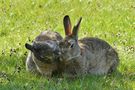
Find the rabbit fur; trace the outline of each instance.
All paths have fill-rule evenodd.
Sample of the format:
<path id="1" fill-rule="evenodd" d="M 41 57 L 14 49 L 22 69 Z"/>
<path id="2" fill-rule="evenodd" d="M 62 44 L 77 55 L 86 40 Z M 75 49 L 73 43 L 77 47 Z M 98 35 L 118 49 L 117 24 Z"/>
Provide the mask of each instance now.
<path id="1" fill-rule="evenodd" d="M 37 36 L 32 44 L 33 45 L 31 45 L 27 43 L 26 42 L 25 46 L 29 51 L 30 49 L 30 51 L 27 57 L 26 62 L 26 70 L 33 73 L 38 74 L 42 74 L 40 75 L 51 77 L 54 72 L 57 71 L 57 63 L 59 62 L 58 59 L 59 51 L 58 42 L 63 39 L 62 38 L 60 34 L 56 32 L 54 32 L 50 30 L 47 30 L 42 32 Z"/>
<path id="2" fill-rule="evenodd" d="M 87 74 L 102 75 L 110 73 L 114 71 L 117 67 L 119 63 L 119 59 L 118 54 L 106 41 L 96 38 L 92 37 L 86 37 L 79 40 L 78 39 L 78 34 L 80 25 L 82 18 L 80 18 L 76 25 L 72 28 L 69 16 L 67 15 L 66 15 L 63 20 L 64 27 L 65 31 L 65 37 L 59 44 L 61 54 L 60 58 L 61 57 L 63 65 L 63 73 L 67 75 L 68 76 L 82 75 Z"/>

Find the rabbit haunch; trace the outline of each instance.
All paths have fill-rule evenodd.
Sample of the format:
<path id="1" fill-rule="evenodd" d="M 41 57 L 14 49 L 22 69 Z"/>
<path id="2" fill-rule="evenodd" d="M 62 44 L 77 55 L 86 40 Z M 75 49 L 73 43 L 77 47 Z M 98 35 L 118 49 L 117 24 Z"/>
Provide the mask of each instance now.
<path id="1" fill-rule="evenodd" d="M 36 37 L 32 45 L 26 43 L 25 46 L 29 51 L 30 49 L 30 51 L 26 60 L 26 70 L 33 73 L 38 74 L 45 75 L 43 76 L 47 76 L 51 77 L 54 72 L 57 72 L 57 64 L 59 61 L 58 57 L 56 56 L 59 56 L 59 49 L 58 42 L 63 39 L 62 38 L 60 34 L 56 32 L 53 32 L 48 30 L 41 33 L 41 34 Z"/>
<path id="2" fill-rule="evenodd" d="M 117 67 L 119 63 L 119 58 L 117 53 L 106 41 L 96 38 L 89 37 L 83 38 L 79 40 L 78 39 L 78 33 L 79 27 L 82 19 L 81 17 L 77 24 L 73 27 L 73 31 L 72 29 L 70 20 L 69 16 L 66 15 L 63 20 L 65 30 L 65 34 L 66 36 L 59 44 L 59 46 L 61 50 L 62 55 L 61 56 L 63 62 L 65 62 L 65 66 L 64 73 L 71 75 L 76 73 L 77 74 L 83 74 L 87 73 L 94 74 L 99 74 L 97 75 L 105 74 L 109 73 L 115 70 L 116 70 Z"/>

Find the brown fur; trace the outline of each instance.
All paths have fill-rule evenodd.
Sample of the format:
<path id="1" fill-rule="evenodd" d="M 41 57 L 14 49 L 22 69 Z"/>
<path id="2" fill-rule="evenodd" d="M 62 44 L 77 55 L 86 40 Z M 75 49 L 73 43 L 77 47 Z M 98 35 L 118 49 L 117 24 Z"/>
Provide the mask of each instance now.
<path id="1" fill-rule="evenodd" d="M 60 48 L 62 53 L 61 58 L 65 65 L 64 73 L 65 73 L 70 76 L 74 76 L 74 74 L 78 75 L 81 74 L 79 75 L 89 74 L 87 73 L 99 75 L 110 73 L 116 69 L 119 63 L 119 58 L 117 53 L 106 41 L 96 38 L 89 37 L 83 38 L 79 40 L 78 39 L 78 32 L 81 20 L 81 17 L 79 21 L 79 22 L 75 25 L 73 29 L 72 34 L 66 36 L 60 43 Z M 66 33 L 68 32 L 67 29 L 65 29 Z M 69 16 L 67 20 L 71 20 L 69 18 Z M 66 27 L 68 27 L 67 25 Z"/>

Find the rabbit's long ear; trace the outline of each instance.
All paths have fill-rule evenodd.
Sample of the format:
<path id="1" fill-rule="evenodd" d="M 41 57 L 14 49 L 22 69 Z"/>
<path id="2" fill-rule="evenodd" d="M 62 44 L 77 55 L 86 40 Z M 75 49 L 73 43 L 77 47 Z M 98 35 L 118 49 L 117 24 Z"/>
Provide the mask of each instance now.
<path id="1" fill-rule="evenodd" d="M 79 20 L 77 23 L 73 28 L 72 35 L 75 36 L 76 39 L 78 39 L 78 32 L 82 18 L 81 16 Z"/>
<path id="2" fill-rule="evenodd" d="M 27 49 L 33 51 L 33 46 L 27 43 L 26 42 L 25 46 Z"/>
<path id="3" fill-rule="evenodd" d="M 71 35 L 72 31 L 71 33 L 71 28 L 72 28 L 70 19 L 68 15 L 66 15 L 63 20 L 63 21 L 65 32 L 66 37 L 67 35 Z"/>

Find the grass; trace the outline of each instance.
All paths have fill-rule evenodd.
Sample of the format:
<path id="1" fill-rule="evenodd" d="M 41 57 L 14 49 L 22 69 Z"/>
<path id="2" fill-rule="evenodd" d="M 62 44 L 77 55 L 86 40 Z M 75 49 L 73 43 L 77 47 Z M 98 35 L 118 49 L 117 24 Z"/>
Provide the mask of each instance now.
<path id="1" fill-rule="evenodd" d="M 59 90 L 111 90 L 109 89 L 116 90 L 135 90 L 135 4 L 134 0 L 79 0 L 81 1 L 76 0 L 72 1 L 73 0 L 60 0 L 62 1 L 56 0 L 0 0 L 0 90 Z M 98 76 L 90 75 L 73 80 L 56 78 L 49 79 L 42 77 L 38 77 L 34 75 L 28 73 L 25 69 L 25 62 L 27 51 L 23 45 L 27 42 L 31 42 L 42 30 L 50 29 L 58 32 L 64 36 L 63 25 L 62 21 L 64 16 L 68 14 L 71 18 L 72 24 L 73 26 L 77 20 L 81 15 L 83 19 L 79 33 L 80 38 L 88 36 L 97 37 L 105 40 L 110 43 L 113 47 L 117 48 L 119 54 L 120 60 L 120 64 L 117 71 L 111 75 L 107 76 Z"/>

